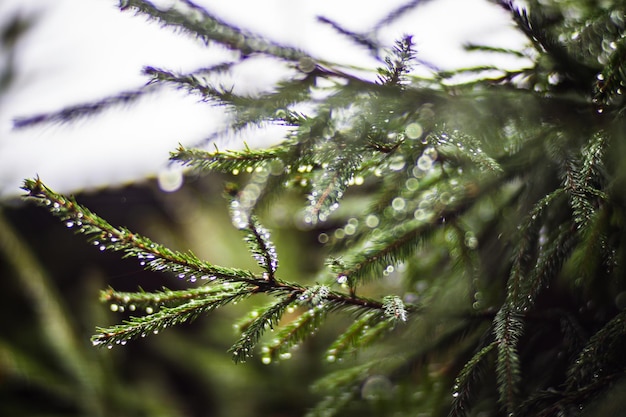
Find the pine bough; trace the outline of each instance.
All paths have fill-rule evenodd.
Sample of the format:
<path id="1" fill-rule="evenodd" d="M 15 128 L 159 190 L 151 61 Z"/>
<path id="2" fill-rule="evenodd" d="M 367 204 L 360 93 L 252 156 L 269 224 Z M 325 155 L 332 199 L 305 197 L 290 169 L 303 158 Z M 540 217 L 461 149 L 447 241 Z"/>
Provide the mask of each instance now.
<path id="1" fill-rule="evenodd" d="M 354 68 L 343 68 L 230 26 L 188 0 L 178 0 L 175 7 L 163 9 L 143 0 L 123 0 L 121 6 L 239 54 L 237 61 L 185 74 L 149 67 L 144 72 L 150 79 L 145 88 L 58 112 L 18 120 L 17 127 L 52 121 L 68 121 L 112 105 L 129 102 L 164 85 L 173 85 L 229 110 L 233 120 L 227 133 L 237 133 L 248 127 L 276 124 L 290 128 L 284 142 L 270 149 L 214 150 L 179 147 L 170 157 L 193 170 L 248 174 L 246 184 L 226 190 L 234 227 L 239 230 L 262 273 L 211 264 L 188 252 L 176 252 L 122 227 L 114 227 L 69 197 L 57 194 L 36 177 L 23 183 L 28 195 L 101 250 L 120 252 L 152 271 L 166 273 L 188 281 L 192 288 L 174 291 L 123 293 L 110 289 L 102 292 L 102 300 L 134 315 L 126 322 L 98 330 L 92 344 L 110 348 L 187 321 L 229 304 L 264 293 L 274 300 L 238 322 L 240 336 L 230 349 L 236 363 L 251 357 L 268 329 L 276 329 L 275 337 L 260 348 L 264 364 L 290 356 L 290 351 L 318 329 L 331 313 L 346 313 L 353 321 L 329 347 L 325 358 L 331 363 L 351 356 L 387 336 L 410 338 L 411 346 L 381 361 L 366 362 L 327 376 L 313 387 L 327 396 L 310 415 L 332 415 L 360 398 L 382 398 L 366 388 L 375 369 L 393 381 L 408 380 L 441 393 L 441 380 L 452 393 L 441 405 L 408 401 L 417 410 L 447 410 L 454 416 L 468 415 L 486 369 L 494 370 L 499 405 L 487 409 L 512 415 L 558 415 L 588 402 L 626 369 L 620 350 L 626 334 L 625 313 L 598 306 L 594 313 L 605 321 L 591 325 L 581 323 L 584 310 L 539 300 L 557 284 L 601 304 L 603 291 L 593 293 L 602 280 L 623 281 L 623 206 L 611 182 L 625 174 L 614 161 L 607 163 L 607 150 L 623 130 L 624 40 L 624 20 L 617 8 L 601 16 L 592 13 L 562 26 L 581 28 L 569 37 L 553 33 L 555 19 L 515 7 L 512 2 L 499 1 L 534 49 L 531 54 L 472 44 L 468 49 L 528 58 L 534 65 L 492 77 L 493 67 L 468 68 L 424 80 L 409 74 L 416 57 L 411 36 L 400 39 L 373 81 L 354 75 Z M 331 253 L 315 284 L 284 281 L 280 276 L 279 257 L 268 230 L 262 226 L 258 213 L 288 189 L 304 192 L 302 219 L 311 229 L 324 225 L 335 231 L 324 235 Z M 241 96 L 210 81 L 255 54 L 286 62 L 293 76 L 259 96 Z M 402 293 L 381 294 L 377 300 L 360 295 L 369 284 L 383 284 L 386 276 L 398 273 L 404 281 Z M 377 47 L 370 37 L 352 32 L 323 17 L 321 21 L 376 54 Z M 539 357 L 551 357 L 551 378 L 528 371 Z M 453 87 L 447 82 L 456 75 L 491 74 Z M 416 368 L 433 357 L 446 364 L 415 376 Z M 387 15 L 377 27 L 392 21 L 420 2 L 412 2 Z M 546 347 L 533 338 L 547 338 L 546 331 L 564 343 Z M 345 201 L 358 208 L 346 216 L 337 208 Z M 600 41 L 591 31 L 615 23 Z M 284 321 L 285 313 L 296 311 L 296 318 Z M 575 42 L 581 36 L 587 44 Z"/>

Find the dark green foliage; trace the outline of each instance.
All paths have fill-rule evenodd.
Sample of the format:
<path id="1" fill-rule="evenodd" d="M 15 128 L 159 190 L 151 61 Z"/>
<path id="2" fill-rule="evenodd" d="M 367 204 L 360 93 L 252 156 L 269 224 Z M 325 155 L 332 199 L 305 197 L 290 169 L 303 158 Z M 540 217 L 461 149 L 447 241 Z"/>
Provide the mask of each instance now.
<path id="1" fill-rule="evenodd" d="M 103 300 L 140 315 L 115 326 L 99 329 L 93 344 L 109 346 L 181 323 L 242 299 L 264 294 L 274 300 L 242 319 L 237 326 L 241 334 L 230 350 L 236 362 L 244 362 L 259 348 L 265 365 L 288 357 L 307 341 L 323 343 L 329 374 L 314 387 L 325 398 L 309 412 L 311 416 L 354 415 L 575 415 L 622 378 L 626 365 L 622 354 L 626 339 L 625 233 L 624 104 L 621 91 L 626 85 L 623 3 L 529 1 L 527 9 L 505 0 L 499 1 L 533 50 L 514 51 L 489 45 L 469 45 L 466 49 L 528 58 L 529 66 L 487 77 L 497 67 L 483 66 L 438 73 L 427 79 L 411 74 L 419 56 L 411 36 L 404 36 L 381 59 L 383 66 L 367 77 L 232 27 L 189 1 L 181 0 L 179 8 L 159 9 L 144 0 L 122 1 L 121 6 L 211 43 L 221 44 L 237 53 L 239 61 L 183 74 L 148 66 L 149 86 L 175 85 L 225 108 L 232 115 L 227 134 L 252 126 L 280 125 L 286 128 L 285 141 L 268 149 L 208 150 L 181 147 L 170 157 L 193 170 L 241 175 L 226 191 L 234 227 L 241 231 L 260 272 L 204 262 L 190 252 L 176 252 L 123 228 L 115 228 L 70 198 L 56 194 L 37 179 L 24 182 L 29 195 L 103 250 L 119 251 L 139 261 L 148 270 L 172 274 L 193 284 L 190 290 L 133 293 L 103 292 Z M 278 251 L 262 223 L 278 216 L 290 217 L 283 223 L 315 236 L 326 251 L 307 245 L 311 258 L 325 257 L 322 269 L 307 259 L 296 260 L 314 272 L 284 280 L 278 267 Z M 292 73 L 270 91 L 246 97 L 209 80 L 256 54 L 281 61 Z M 323 16 L 320 20 L 375 55 L 383 51 L 373 35 L 356 33 Z M 413 0 L 381 19 L 382 26 L 419 4 Z M 73 108 L 54 115 L 31 118 L 31 123 L 68 118 Z M 124 94 L 80 109 L 81 114 L 125 98 Z M 324 333 L 332 318 L 345 327 L 338 335 Z M 282 204 L 290 208 L 277 215 L 271 209 Z"/>

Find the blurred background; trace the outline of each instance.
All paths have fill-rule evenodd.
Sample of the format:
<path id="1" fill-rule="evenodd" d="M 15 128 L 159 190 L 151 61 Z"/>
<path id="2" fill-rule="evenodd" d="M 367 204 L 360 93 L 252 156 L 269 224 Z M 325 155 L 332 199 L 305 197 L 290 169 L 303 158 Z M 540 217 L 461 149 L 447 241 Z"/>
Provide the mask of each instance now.
<path id="1" fill-rule="evenodd" d="M 104 326 L 124 319 L 98 302 L 99 292 L 110 286 L 118 290 L 177 288 L 177 279 L 144 271 L 136 262 L 96 250 L 43 210 L 21 202 L 19 186 L 24 178 L 38 175 L 55 190 L 75 194 L 79 201 L 114 225 L 123 225 L 177 250 L 192 250 L 200 257 L 221 265 L 252 269 L 254 265 L 237 231 L 232 228 L 221 192 L 225 177 L 188 175 L 168 164 L 168 155 L 178 144 L 212 146 L 207 140 L 224 125 L 225 113 L 182 92 L 162 90 L 129 106 L 118 106 L 71 124 L 50 124 L 16 130 L 12 122 L 17 118 L 43 114 L 140 88 L 146 81 L 140 71 L 146 65 L 184 71 L 232 60 L 232 53 L 159 27 L 140 16 L 120 12 L 114 0 L 0 0 L 0 416 L 299 416 L 318 399 L 308 388 L 326 369 L 321 356 L 336 330 L 329 325 L 282 364 L 262 365 L 257 356 L 245 364 L 235 365 L 226 350 L 238 338 L 232 325 L 250 309 L 250 303 L 231 306 L 195 322 L 113 350 L 94 349 L 88 340 L 97 325 Z M 367 32 L 383 17 L 405 2 L 321 1 L 205 1 L 198 2 L 226 21 L 290 45 L 304 48 L 316 57 L 373 71 L 380 63 L 370 53 L 315 19 L 322 15 L 356 32 Z M 389 46 L 404 33 L 414 34 L 424 75 L 434 68 L 446 69 L 484 63 L 487 57 L 463 52 L 463 43 L 474 42 L 503 47 L 518 47 L 522 41 L 499 9 L 486 1 L 427 0 L 391 25 L 379 28 L 374 34 L 378 41 Z M 281 263 L 281 275 L 310 283 L 322 259 L 317 233 L 301 228 L 296 214 L 301 202 L 296 195 L 273 208 L 264 221 L 273 232 Z M 229 80 L 235 88 L 252 92 L 269 88 L 288 73 L 278 62 L 256 60 L 250 65 L 237 67 Z M 253 131 L 246 137 L 221 137 L 214 139 L 221 149 L 241 147 L 244 140 L 254 148 L 281 141 L 282 131 Z"/>

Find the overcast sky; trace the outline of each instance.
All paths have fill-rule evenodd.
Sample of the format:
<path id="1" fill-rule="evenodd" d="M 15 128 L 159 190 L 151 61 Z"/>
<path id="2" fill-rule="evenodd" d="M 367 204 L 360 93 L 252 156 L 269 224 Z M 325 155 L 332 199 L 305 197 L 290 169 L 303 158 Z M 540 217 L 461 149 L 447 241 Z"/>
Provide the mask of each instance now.
<path id="1" fill-rule="evenodd" d="M 0 0 L 0 26 L 16 14 L 33 18 L 33 25 L 17 46 L 14 63 L 16 76 L 8 91 L 0 95 L 0 197 L 16 196 L 23 178 L 38 174 L 46 183 L 63 192 L 73 192 L 105 186 L 114 186 L 155 176 L 167 169 L 168 153 L 180 143 L 193 145 L 217 130 L 224 119 L 220 111 L 180 92 L 168 91 L 144 99 L 132 106 L 116 108 L 70 125 L 54 125 L 18 130 L 12 129 L 12 119 L 57 110 L 65 106 L 94 100 L 141 86 L 147 80 L 139 74 L 145 65 L 185 71 L 229 60 L 229 53 L 219 48 L 207 47 L 195 40 L 160 27 L 128 12 L 119 12 L 116 0 Z M 196 1 L 225 21 L 256 32 L 279 42 L 302 48 L 317 58 L 374 69 L 378 64 L 368 52 L 316 20 L 316 16 L 327 17 L 354 31 L 366 32 L 383 16 L 405 1 L 329 0 L 241 0 L 217 1 Z M 445 69 L 490 62 L 494 57 L 468 55 L 462 51 L 462 43 L 473 42 L 503 47 L 520 47 L 524 41 L 512 27 L 507 15 L 486 0 L 431 0 L 377 33 L 378 40 L 389 46 L 403 34 L 413 34 L 420 59 Z M 268 88 L 282 75 L 281 66 L 264 60 L 254 60 L 240 68 L 232 78 L 238 89 L 247 90 Z M 245 139 L 252 145 L 281 140 L 280 132 L 270 132 Z M 242 144 L 226 142 L 219 147 L 237 147 Z M 160 0 L 153 3 L 171 4 L 174 0 Z M 511 66 L 524 65 L 514 61 Z"/>

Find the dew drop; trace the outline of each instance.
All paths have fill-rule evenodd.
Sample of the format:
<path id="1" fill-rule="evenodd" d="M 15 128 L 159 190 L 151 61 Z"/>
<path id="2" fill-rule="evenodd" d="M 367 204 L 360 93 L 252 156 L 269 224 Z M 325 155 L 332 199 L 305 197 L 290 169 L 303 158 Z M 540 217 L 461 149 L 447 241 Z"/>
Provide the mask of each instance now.
<path id="1" fill-rule="evenodd" d="M 266 365 L 269 365 L 270 364 L 272 360 L 271 361 L 271 357 L 267 356 L 264 356 L 262 359 L 262 363 Z"/>

